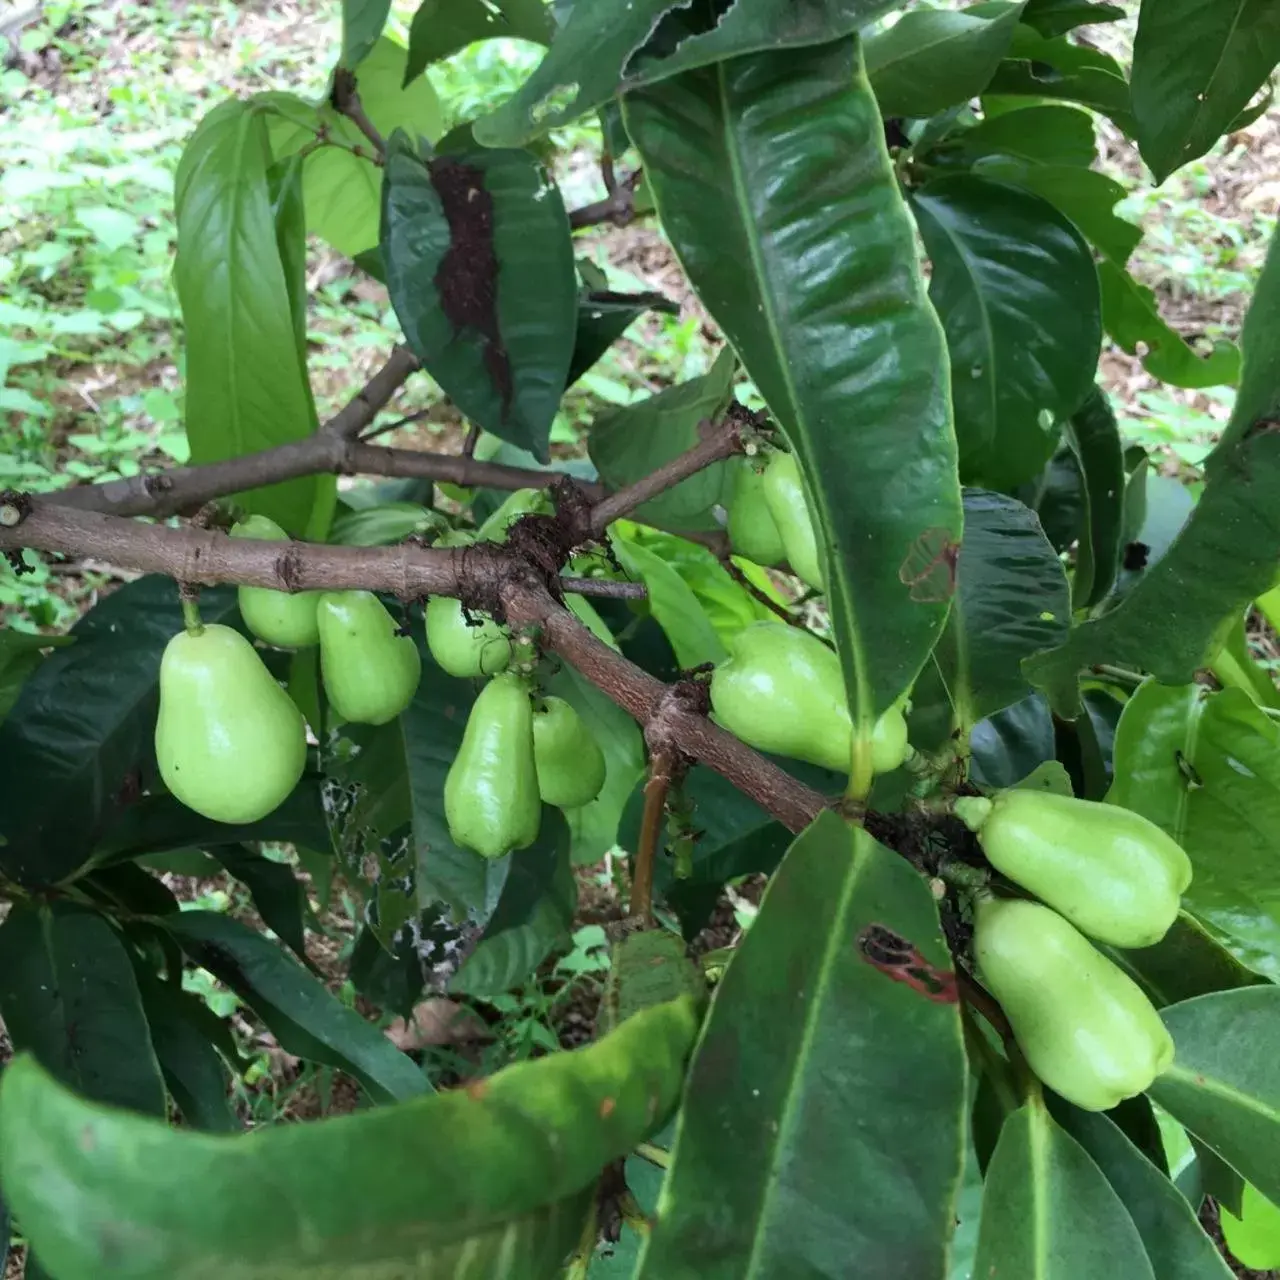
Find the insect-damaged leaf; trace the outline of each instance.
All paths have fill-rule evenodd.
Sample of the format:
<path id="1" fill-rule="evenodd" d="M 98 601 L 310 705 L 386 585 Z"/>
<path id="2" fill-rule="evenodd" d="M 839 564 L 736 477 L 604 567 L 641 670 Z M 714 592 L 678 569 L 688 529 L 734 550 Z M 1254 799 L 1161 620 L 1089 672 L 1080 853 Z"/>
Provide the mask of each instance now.
<path id="1" fill-rule="evenodd" d="M 577 333 L 577 284 L 568 219 L 558 190 L 535 157 L 525 151 L 466 148 L 425 160 L 409 137 L 396 132 L 389 141 L 383 192 L 381 251 L 391 298 L 409 345 L 430 374 L 471 422 L 546 461 L 549 433 L 568 375 Z"/>

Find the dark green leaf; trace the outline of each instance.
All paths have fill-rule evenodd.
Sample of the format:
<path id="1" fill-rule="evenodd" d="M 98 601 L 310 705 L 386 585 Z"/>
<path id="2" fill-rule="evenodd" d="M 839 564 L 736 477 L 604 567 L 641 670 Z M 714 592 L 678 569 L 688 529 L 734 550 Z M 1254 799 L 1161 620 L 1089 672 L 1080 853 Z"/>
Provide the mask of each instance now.
<path id="1" fill-rule="evenodd" d="M 267 858 L 257 851 L 242 844 L 226 844 L 211 847 L 209 851 L 228 873 L 249 889 L 254 905 L 266 926 L 291 948 L 300 959 L 307 963 L 303 918 L 306 908 L 306 901 L 302 886 L 288 865 Z"/>
<path id="2" fill-rule="evenodd" d="M 408 137 L 398 133 L 390 139 L 385 174 L 381 244 L 391 298 L 409 344 L 426 369 L 470 421 L 545 460 L 550 427 L 563 392 L 574 348 L 577 320 L 577 287 L 569 225 L 559 191 L 535 157 L 525 151 L 471 149 L 424 161 Z"/>
<path id="3" fill-rule="evenodd" d="M 519 39 L 548 45 L 554 32 L 552 17 L 545 0 L 420 0 L 409 31 L 409 57 L 406 79 L 411 80 L 432 64 L 447 58 L 470 44 L 492 38 Z"/>
<path id="4" fill-rule="evenodd" d="M 925 118 L 971 99 L 983 92 L 1008 49 L 1022 6 L 1017 3 L 995 18 L 979 17 L 965 12 L 925 9 L 904 13 L 894 26 L 865 39 L 864 51 L 867 74 L 883 115 Z"/>
<path id="5" fill-rule="evenodd" d="M 1029 1103 L 1020 1108 L 1004 1125 L 987 1173 L 974 1275 L 1022 1280 L 1081 1280 L 1082 1276 L 1122 1275 L 1133 1280 L 1156 1280 L 1140 1236 L 1119 1196 L 1080 1145 L 1054 1121 L 1042 1104 Z"/>
<path id="6" fill-rule="evenodd" d="M 183 626 L 176 588 L 169 578 L 149 575 L 105 596 L 72 630 L 76 643 L 51 655 L 23 688 L 13 713 L 0 729 L 0 823 L 7 844 L 0 845 L 0 869 L 21 883 L 39 885 L 60 882 L 83 864 L 98 838 L 136 802 L 141 785 L 153 772 L 158 670 L 165 645 Z M 202 593 L 201 608 L 205 622 L 227 622 L 238 618 L 234 588 L 213 588 Z"/>
<path id="7" fill-rule="evenodd" d="M 348 976 L 358 992 L 380 1009 L 408 1019 L 423 990 L 427 979 L 423 959 L 418 950 L 418 937 L 430 936 L 431 920 L 419 921 L 418 933 L 405 930 L 394 940 L 390 949 L 383 946 L 369 927 L 362 928 L 357 936 L 348 967 Z"/>
<path id="8" fill-rule="evenodd" d="M 1062 35 L 1082 25 L 1117 21 L 1126 17 L 1125 10 L 1115 4 L 1093 3 L 1088 0 L 1028 0 L 1021 19 L 1043 36 L 1050 37 Z"/>
<path id="9" fill-rule="evenodd" d="M 615 490 L 631 484 L 699 443 L 702 427 L 719 419 L 732 398 L 732 385 L 737 363 L 732 348 L 725 346 L 709 373 L 660 391 L 649 398 L 597 416 L 587 439 L 590 456 L 604 482 Z M 711 509 L 726 499 L 726 463 L 720 462 L 706 468 L 636 509 L 634 518 L 678 531 L 718 531 L 721 527 Z"/>
<path id="10" fill-rule="evenodd" d="M 1280 1201 L 1280 1004 L 1280 989 L 1267 985 L 1205 995 L 1165 1009 L 1161 1015 L 1175 1040 L 1175 1062 L 1148 1090 L 1152 1098 L 1272 1200 Z"/>
<path id="11" fill-rule="evenodd" d="M 420 503 L 408 502 L 393 502 L 349 512 L 336 518 L 329 539 L 333 544 L 359 546 L 377 546 L 398 543 L 412 536 L 424 534 L 438 528 L 440 518 Z"/>
<path id="12" fill-rule="evenodd" d="M 929 291 L 947 332 L 962 480 L 998 489 L 1010 489 L 1038 474 L 1055 449 L 1057 424 L 1080 407 L 1092 384 L 1101 340 L 1100 301 L 1092 255 L 1075 226 L 1039 196 L 971 175 L 959 175 L 930 182 L 915 195 L 913 205 L 924 243 L 934 266 Z"/>
<path id="13" fill-rule="evenodd" d="M 431 1091 L 425 1075 L 380 1031 L 337 1000 L 321 983 L 273 942 L 232 919 L 213 912 L 195 910 L 165 919 L 164 924 L 193 962 L 210 971 L 255 1010 L 286 1052 L 348 1071 L 379 1101 L 402 1099 Z"/>
<path id="14" fill-rule="evenodd" d="M 343 28 L 343 40 L 342 63 L 348 67 L 354 67 L 365 57 L 381 35 L 390 11 L 390 0 L 343 0 L 342 8 Z"/>
<path id="15" fill-rule="evenodd" d="M 1051 1103 L 1053 1114 L 1097 1166 L 1123 1204 L 1139 1234 L 1156 1280 L 1232 1280 L 1233 1275 L 1212 1240 L 1205 1234 L 1189 1204 L 1169 1180 L 1107 1116 Z"/>
<path id="16" fill-rule="evenodd" d="M 1178 167 L 1205 154 L 1264 85 L 1280 59 L 1280 11 L 1268 0 L 1219 0 L 1208 6 L 1196 0 L 1144 0 L 1133 47 L 1132 97 L 1140 151 L 1159 184 Z"/>
<path id="17" fill-rule="evenodd" d="M 303 191 L 304 155 L 297 153 L 268 170 L 268 177 L 277 247 L 289 299 L 296 348 L 300 364 L 305 368 L 307 352 L 307 317 L 308 291 L 306 270 L 307 232 Z"/>
<path id="18" fill-rule="evenodd" d="M 1086 515 L 1084 485 L 1079 462 L 1070 444 L 1063 442 L 1037 480 L 1018 488 L 1017 495 L 1024 503 L 1034 508 L 1047 538 L 1057 552 L 1062 553 L 1074 544 L 1084 531 Z"/>
<path id="19" fill-rule="evenodd" d="M 506 1069 L 471 1088 L 317 1123 L 268 1126 L 248 1136 L 207 1136 L 91 1106 L 62 1089 L 28 1059 L 12 1065 L 0 1084 L 0 1174 L 34 1246 L 61 1276 L 100 1276 L 121 1268 L 121 1236 L 134 1243 L 125 1256 L 131 1280 L 197 1280 L 202 1276 L 256 1276 L 282 1280 L 385 1280 L 392 1276 L 474 1276 L 494 1280 L 553 1280 L 579 1236 L 600 1171 L 661 1126 L 676 1103 L 697 1024 L 690 1002 L 680 1001 L 639 1014 L 598 1045 Z"/>
<path id="20" fill-rule="evenodd" d="M 1041 763 L 1054 759 L 1054 729 L 1052 717 L 1043 695 L 1034 694 L 974 726 L 970 739 L 972 779 L 979 784 L 996 790 L 1010 787 L 1027 776 Z"/>
<path id="21" fill-rule="evenodd" d="M 126 808 L 94 849 L 94 864 L 99 865 L 169 851 L 222 844 L 267 841 L 324 847 L 329 841 L 322 799 L 322 779 L 309 773 L 279 808 L 256 823 L 242 826 L 218 823 L 198 815 L 168 794 L 146 796 Z"/>
<path id="22" fill-rule="evenodd" d="M 813 48 L 743 57 L 625 96 L 624 116 L 641 155 L 663 224 L 695 288 L 723 328 L 799 457 L 830 575 L 829 600 L 856 728 L 856 790 L 870 783 L 869 742 L 875 720 L 917 676 L 943 624 L 951 595 L 961 519 L 941 330 L 924 302 L 912 230 L 885 151 L 882 123 L 853 40 Z"/>
<path id="23" fill-rule="evenodd" d="M 119 916 L 159 916 L 177 912 L 181 907 L 175 895 L 159 877 L 133 862 L 125 862 L 93 870 L 79 882 L 80 887 L 97 901 L 111 908 L 107 914 Z"/>
<path id="24" fill-rule="evenodd" d="M 229 1080 L 227 1070 L 214 1043 L 206 1033 L 206 1023 L 214 1017 L 199 998 L 186 992 L 176 983 L 139 973 L 139 987 L 153 1046 L 170 1092 L 185 1122 L 192 1127 L 217 1132 L 234 1132 L 242 1127 L 230 1106 L 228 1095 Z"/>
<path id="25" fill-rule="evenodd" d="M 511 990 L 527 982 L 554 947 L 568 938 L 577 899 L 577 887 L 571 864 L 569 830 L 561 813 L 544 805 L 539 841 L 514 857 L 499 900 L 477 946 L 449 982 L 449 991 L 486 999 Z"/>
<path id="26" fill-rule="evenodd" d="M 1084 482 L 1083 490 L 1086 528 L 1080 541 L 1072 587 L 1072 599 L 1075 607 L 1090 607 L 1101 601 L 1112 588 L 1119 565 L 1120 542 L 1124 513 L 1125 475 L 1120 437 L 1115 417 L 1105 392 L 1096 386 L 1065 426 L 1066 436 L 1077 457 Z"/>
<path id="27" fill-rule="evenodd" d="M 1197 683 L 1171 688 L 1148 680 L 1128 702 L 1116 738 L 1116 776 L 1109 800 L 1143 814 L 1165 830 L 1186 849 L 1196 874 L 1184 897 L 1186 907 L 1234 945 L 1241 960 L 1272 977 L 1280 977 L 1280 903 L 1274 891 L 1276 859 L 1280 854 L 1280 724 L 1270 719 L 1239 689 L 1213 694 Z"/>
<path id="28" fill-rule="evenodd" d="M 488 146 L 518 146 L 603 104 L 621 88 L 636 88 L 720 61 L 764 50 L 817 45 L 848 35 L 895 6 L 892 0 L 819 0 L 799 7 L 790 0 L 743 0 L 729 8 L 712 30 L 686 36 L 669 55 L 645 59 L 638 57 L 665 15 L 674 9 L 687 7 L 674 0 L 632 0 L 625 4 L 576 4 L 542 63 L 509 101 L 475 126 L 476 139 Z"/>
<path id="29" fill-rule="evenodd" d="M 964 155 L 977 159 L 985 156 L 1000 155 L 1021 159 L 1036 165 L 1049 165 L 1077 170 L 1088 169 L 1096 155 L 1095 127 L 1093 117 L 1086 111 L 1070 106 L 1044 104 L 989 116 L 976 126 L 947 140 L 947 144 L 957 146 Z"/>
<path id="30" fill-rule="evenodd" d="M 118 933 L 98 913 L 57 900 L 39 905 L 14 904 L 0 929 L 0 1012 L 16 1052 L 31 1051 L 46 1069 L 85 1097 L 162 1117 L 166 1109 L 165 1092 L 130 958 Z"/>
<path id="31" fill-rule="evenodd" d="M 859 1275 L 934 1276 L 943 1270 L 964 1146 L 965 1066 L 951 964 L 928 890 L 911 866 L 835 815 L 825 812 L 792 846 L 765 894 L 761 909 L 722 980 L 690 1071 L 673 1156 L 641 1275 L 659 1280 L 773 1275 L 843 1276 L 854 1258 Z"/>
<path id="32" fill-rule="evenodd" d="M 182 307 L 186 341 L 186 426 L 193 464 L 219 461 L 307 437 L 318 426 L 304 362 L 299 358 L 290 290 L 278 247 L 268 177 L 270 154 L 266 118 L 260 105 L 233 98 L 206 114 L 185 148 L 175 179 L 178 250 L 173 276 Z M 328 526 L 336 490 L 333 476 L 307 476 L 239 495 L 246 509 L 272 518 L 293 535 L 323 536 Z"/>
<path id="33" fill-rule="evenodd" d="M 1019 667 L 1023 658 L 1063 638 L 1070 624 L 1071 605 L 1064 568 L 1042 531 L 1035 514 L 1016 500 L 989 491 L 969 489 L 964 492 L 965 536 L 959 561 L 957 598 L 935 655 L 953 706 L 955 724 L 966 737 L 977 722 L 1015 703 L 1032 692 Z"/>
<path id="34" fill-rule="evenodd" d="M 25 682 L 39 666 L 43 659 L 42 649 L 64 647 L 75 642 L 71 636 L 46 636 L 8 629 L 0 632 L 0 724 L 8 716 Z"/>
<path id="35" fill-rule="evenodd" d="M 580 297 L 575 345 L 566 384 L 571 386 L 598 361 L 613 344 L 621 338 L 632 323 L 648 311 L 664 314 L 678 314 L 679 306 L 661 294 L 611 294 L 590 291 Z"/>
<path id="36" fill-rule="evenodd" d="M 1129 354 L 1136 354 L 1141 343 L 1145 349 L 1142 359 L 1143 367 L 1153 376 L 1172 385 L 1194 389 L 1236 383 L 1240 372 L 1240 354 L 1230 342 L 1217 341 L 1211 354 L 1200 355 L 1160 317 L 1153 290 L 1137 281 L 1114 262 L 1102 261 L 1097 265 L 1101 287 L 1104 325 L 1109 336 Z"/>

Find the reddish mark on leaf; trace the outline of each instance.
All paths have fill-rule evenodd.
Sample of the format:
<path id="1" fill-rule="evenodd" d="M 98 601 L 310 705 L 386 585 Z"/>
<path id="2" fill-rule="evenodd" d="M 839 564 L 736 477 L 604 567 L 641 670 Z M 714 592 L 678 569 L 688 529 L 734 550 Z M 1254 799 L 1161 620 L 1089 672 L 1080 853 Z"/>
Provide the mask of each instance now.
<path id="1" fill-rule="evenodd" d="M 124 776 L 115 796 L 115 803 L 121 807 L 127 807 L 135 803 L 142 797 L 142 779 L 140 770 L 134 769 Z"/>
<path id="2" fill-rule="evenodd" d="M 959 1000 L 955 972 L 934 967 L 909 940 L 882 925 L 870 924 L 861 931 L 855 943 L 868 963 L 895 981 L 903 982 L 930 1001 L 938 1003 L 954 1003 Z"/>
<path id="3" fill-rule="evenodd" d="M 482 1080 L 470 1084 L 466 1086 L 465 1092 L 472 1100 L 481 1101 L 488 1093 L 488 1086 L 487 1082 Z"/>
<path id="4" fill-rule="evenodd" d="M 602 1120 L 606 1120 L 612 1115 L 616 1108 L 616 1100 L 610 1097 L 606 1097 L 601 1101 L 599 1109 L 599 1115 Z"/>
<path id="5" fill-rule="evenodd" d="M 898 571 L 899 580 L 910 589 L 910 600 L 922 603 L 938 603 L 947 601 L 954 595 L 961 544 L 952 536 L 949 530 L 939 527 L 932 527 L 923 531 L 912 543 Z"/>
<path id="6" fill-rule="evenodd" d="M 96 1147 L 96 1139 L 92 1126 L 86 1125 L 81 1130 L 79 1135 L 78 1144 L 81 1151 L 87 1154 L 93 1152 Z"/>

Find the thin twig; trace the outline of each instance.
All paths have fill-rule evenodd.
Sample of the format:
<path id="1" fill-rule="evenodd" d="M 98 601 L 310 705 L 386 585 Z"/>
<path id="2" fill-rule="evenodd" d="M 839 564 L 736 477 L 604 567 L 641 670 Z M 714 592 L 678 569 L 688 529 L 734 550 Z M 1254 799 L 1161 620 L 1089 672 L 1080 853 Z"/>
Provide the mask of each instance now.
<path id="1" fill-rule="evenodd" d="M 638 216 L 634 207 L 634 193 L 643 176 L 642 171 L 638 169 L 620 182 L 616 182 L 613 190 L 603 199 L 570 211 L 568 216 L 571 229 L 577 230 L 606 223 L 619 227 L 626 226 Z"/>
<path id="2" fill-rule="evenodd" d="M 671 752 L 659 752 L 651 756 L 649 777 L 644 788 L 644 804 L 633 864 L 629 916 L 641 918 L 647 923 L 652 922 L 654 865 L 665 822 L 665 804 L 676 760 Z"/>
<path id="3" fill-rule="evenodd" d="M 778 602 L 754 583 L 750 579 L 733 560 L 730 554 L 727 553 L 719 557 L 721 563 L 732 578 L 757 600 L 786 622 L 803 628 L 804 624 L 794 616 L 787 606 Z"/>
<path id="4" fill-rule="evenodd" d="M 647 590 L 642 583 L 619 581 L 598 578 L 562 577 L 558 581 L 561 589 L 585 596 L 620 599 L 639 599 L 647 597 Z"/>
<path id="5" fill-rule="evenodd" d="M 383 366 L 338 414 L 323 426 L 322 431 L 345 440 L 353 439 L 372 423 L 377 414 L 415 371 L 419 368 L 418 360 L 407 347 L 397 346 Z"/>
<path id="6" fill-rule="evenodd" d="M 386 434 L 421 421 L 431 416 L 435 407 L 427 407 L 390 422 L 374 427 L 359 437 L 360 441 L 366 443 Z"/>
<path id="7" fill-rule="evenodd" d="M 472 423 L 469 428 L 461 449 L 461 455 L 465 458 L 469 459 L 474 457 L 475 449 L 479 439 L 480 431 L 478 424 Z"/>
<path id="8" fill-rule="evenodd" d="M 381 164 L 386 154 L 385 140 L 369 118 L 360 101 L 355 74 L 348 68 L 339 67 L 335 72 L 330 102 L 334 109 L 351 120 L 370 143 L 376 152 L 376 163 Z"/>

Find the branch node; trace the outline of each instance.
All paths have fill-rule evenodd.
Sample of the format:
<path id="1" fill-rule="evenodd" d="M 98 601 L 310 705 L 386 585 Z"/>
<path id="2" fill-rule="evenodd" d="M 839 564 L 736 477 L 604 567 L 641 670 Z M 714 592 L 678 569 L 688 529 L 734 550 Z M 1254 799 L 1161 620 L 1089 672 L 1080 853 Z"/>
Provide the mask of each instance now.
<path id="1" fill-rule="evenodd" d="M 12 489 L 0 491 L 0 526 L 11 528 L 18 526 L 31 512 L 32 502 L 30 495 Z"/>

